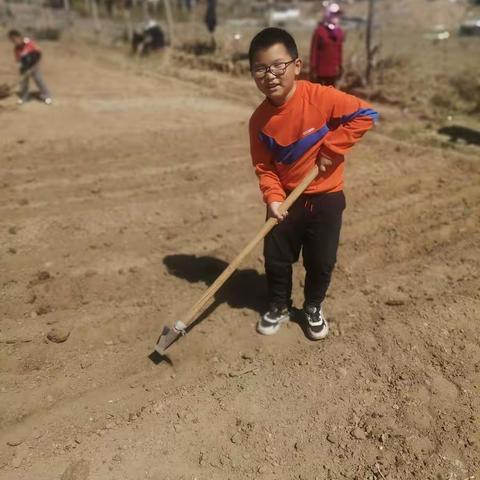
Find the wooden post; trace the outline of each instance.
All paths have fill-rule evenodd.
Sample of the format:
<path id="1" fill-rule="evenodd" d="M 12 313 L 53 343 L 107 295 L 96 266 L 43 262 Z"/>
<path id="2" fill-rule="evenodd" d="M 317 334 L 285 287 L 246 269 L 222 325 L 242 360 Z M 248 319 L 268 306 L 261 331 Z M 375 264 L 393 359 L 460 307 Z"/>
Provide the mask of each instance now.
<path id="1" fill-rule="evenodd" d="M 122 2 L 122 14 L 124 21 L 126 32 L 128 43 L 131 44 L 133 36 L 133 28 L 131 10 L 131 4 L 124 0 Z"/>
<path id="2" fill-rule="evenodd" d="M 63 0 L 63 2 L 66 18 L 67 25 L 70 26 L 72 25 L 71 15 L 70 8 L 70 0 Z"/>
<path id="3" fill-rule="evenodd" d="M 100 26 L 98 7 L 97 0 L 90 0 L 90 3 L 95 32 L 98 33 L 101 31 L 101 24 Z"/>
<path id="4" fill-rule="evenodd" d="M 170 43 L 171 46 L 173 46 L 175 42 L 175 39 L 174 24 L 170 0 L 163 0 L 165 10 L 169 33 Z"/>
<path id="5" fill-rule="evenodd" d="M 142 6 L 143 18 L 146 23 L 150 18 L 150 15 L 148 3 L 148 0 L 142 0 Z"/>
<path id="6" fill-rule="evenodd" d="M 374 17 L 374 4 L 375 0 L 368 0 L 368 11 L 366 29 L 366 54 L 367 62 L 366 67 L 365 78 L 367 85 L 371 85 L 371 78 L 373 67 L 374 47 L 373 49 L 372 42 L 373 19 Z"/>

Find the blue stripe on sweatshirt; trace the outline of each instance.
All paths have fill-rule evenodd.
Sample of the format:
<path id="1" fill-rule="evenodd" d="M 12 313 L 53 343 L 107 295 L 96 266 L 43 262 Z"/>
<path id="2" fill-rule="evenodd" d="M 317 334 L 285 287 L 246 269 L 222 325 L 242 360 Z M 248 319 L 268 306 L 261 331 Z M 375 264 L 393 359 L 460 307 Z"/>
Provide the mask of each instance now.
<path id="1" fill-rule="evenodd" d="M 378 113 L 374 110 L 369 108 L 362 108 L 351 114 L 343 116 L 340 118 L 332 119 L 326 124 L 319 129 L 300 139 L 287 146 L 280 145 L 273 137 L 269 136 L 262 132 L 259 132 L 259 139 L 265 144 L 269 151 L 275 155 L 275 161 L 282 164 L 291 165 L 305 154 L 308 150 L 325 137 L 328 132 L 335 129 L 344 124 L 356 118 L 364 116 L 370 117 L 376 123 L 379 117 Z"/>
<path id="2" fill-rule="evenodd" d="M 290 165 L 303 156 L 305 152 L 321 140 L 329 132 L 329 128 L 325 125 L 323 127 L 298 140 L 287 146 L 282 146 L 278 144 L 274 138 L 267 135 L 262 132 L 259 133 L 260 140 L 264 142 L 270 151 L 275 154 L 275 161 L 283 164 Z"/>

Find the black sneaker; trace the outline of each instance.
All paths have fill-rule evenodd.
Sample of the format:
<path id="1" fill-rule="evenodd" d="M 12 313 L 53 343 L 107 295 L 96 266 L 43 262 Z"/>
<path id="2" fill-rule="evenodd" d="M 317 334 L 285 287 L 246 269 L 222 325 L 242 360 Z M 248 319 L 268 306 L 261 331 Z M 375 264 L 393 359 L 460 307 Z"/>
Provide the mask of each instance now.
<path id="1" fill-rule="evenodd" d="M 319 340 L 325 338 L 328 334 L 329 329 L 328 324 L 324 316 L 322 311 L 321 306 L 312 305 L 308 305 L 304 307 L 304 311 L 308 324 L 307 332 L 310 339 L 315 340 Z"/>
<path id="2" fill-rule="evenodd" d="M 282 323 L 288 322 L 290 318 L 290 312 L 288 307 L 280 307 L 276 305 L 271 305 L 269 310 L 263 315 L 261 319 L 257 324 L 256 328 L 258 333 L 265 335 L 272 335 L 278 332 Z"/>

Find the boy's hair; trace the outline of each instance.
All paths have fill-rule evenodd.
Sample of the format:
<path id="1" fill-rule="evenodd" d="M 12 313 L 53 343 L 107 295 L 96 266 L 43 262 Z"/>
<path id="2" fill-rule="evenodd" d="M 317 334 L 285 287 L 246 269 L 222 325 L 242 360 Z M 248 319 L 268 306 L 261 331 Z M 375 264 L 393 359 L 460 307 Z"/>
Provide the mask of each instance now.
<path id="1" fill-rule="evenodd" d="M 9 39 L 15 38 L 22 37 L 22 34 L 17 30 L 13 29 L 9 31 L 7 35 Z"/>
<path id="2" fill-rule="evenodd" d="M 269 27 L 259 32 L 252 40 L 249 49 L 249 59 L 250 67 L 252 67 L 255 55 L 261 50 L 268 48 L 276 44 L 283 44 L 292 57 L 294 59 L 298 58 L 298 49 L 294 38 L 286 31 L 282 29 L 273 27 Z"/>

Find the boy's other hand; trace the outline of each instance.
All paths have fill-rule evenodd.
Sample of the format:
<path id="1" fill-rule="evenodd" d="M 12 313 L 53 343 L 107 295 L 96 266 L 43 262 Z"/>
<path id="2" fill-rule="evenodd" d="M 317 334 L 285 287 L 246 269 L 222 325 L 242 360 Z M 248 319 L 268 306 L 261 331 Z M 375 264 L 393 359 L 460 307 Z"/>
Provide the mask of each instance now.
<path id="1" fill-rule="evenodd" d="M 332 161 L 329 159 L 319 154 L 317 158 L 317 162 L 320 172 L 326 172 L 328 167 L 329 167 L 332 165 Z"/>
<path id="2" fill-rule="evenodd" d="M 282 202 L 275 201 L 268 204 L 267 209 L 268 214 L 268 218 L 275 218 L 279 221 L 277 222 L 282 222 L 286 217 L 288 214 L 288 212 L 283 213 L 283 214 L 279 212 L 279 207 L 281 206 Z"/>

